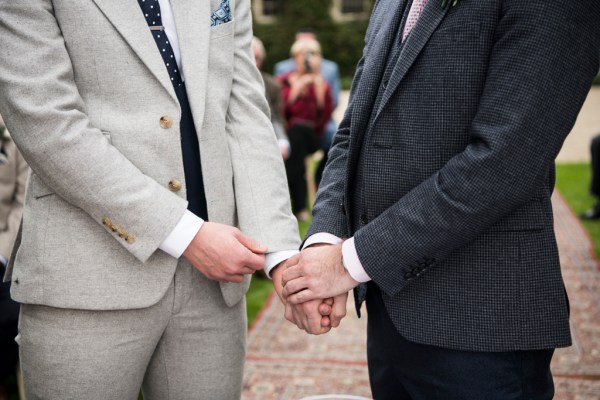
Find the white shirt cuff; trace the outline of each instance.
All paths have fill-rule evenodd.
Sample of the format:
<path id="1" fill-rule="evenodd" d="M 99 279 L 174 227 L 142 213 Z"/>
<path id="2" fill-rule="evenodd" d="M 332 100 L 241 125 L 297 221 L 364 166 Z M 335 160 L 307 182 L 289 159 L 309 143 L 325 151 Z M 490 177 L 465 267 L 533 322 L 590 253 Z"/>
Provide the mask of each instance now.
<path id="1" fill-rule="evenodd" d="M 346 269 L 353 279 L 357 281 L 362 283 L 367 282 L 372 280 L 367 274 L 364 269 L 359 259 L 354 242 L 354 238 L 351 238 L 343 242 L 342 249 L 342 256 L 343 264 Z"/>
<path id="2" fill-rule="evenodd" d="M 335 245 L 342 243 L 342 239 L 332 234 L 323 232 L 320 232 L 310 236 L 305 242 L 302 248 L 303 249 L 315 244 L 324 243 Z"/>
<path id="3" fill-rule="evenodd" d="M 281 251 L 269 253 L 266 254 L 265 260 L 264 271 L 268 277 L 272 279 L 271 274 L 271 270 L 280 263 L 295 255 L 300 251 L 297 250 L 284 250 L 286 251 Z"/>
<path id="4" fill-rule="evenodd" d="M 180 257 L 194 238 L 204 223 L 203 219 L 197 216 L 188 210 L 187 210 L 176 226 L 166 239 L 162 242 L 159 248 L 170 255 L 176 258 Z"/>

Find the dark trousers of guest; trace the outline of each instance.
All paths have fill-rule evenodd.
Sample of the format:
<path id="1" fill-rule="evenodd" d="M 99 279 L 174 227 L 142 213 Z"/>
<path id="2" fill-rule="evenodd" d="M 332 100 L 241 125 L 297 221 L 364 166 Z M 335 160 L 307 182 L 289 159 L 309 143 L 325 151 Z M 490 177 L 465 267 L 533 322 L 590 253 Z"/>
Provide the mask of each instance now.
<path id="1" fill-rule="evenodd" d="M 315 185 L 318 187 L 322 178 L 325 167 L 328 160 L 328 154 L 329 148 L 323 148 L 323 156 L 315 172 Z"/>
<path id="2" fill-rule="evenodd" d="M 596 135 L 593 139 L 591 143 L 591 154 L 592 174 L 591 185 L 590 190 L 591 194 L 600 199 L 600 135 Z"/>
<path id="3" fill-rule="evenodd" d="M 5 381 L 8 376 L 14 373 L 18 358 L 18 346 L 15 340 L 18 332 L 17 329 L 19 310 L 19 304 L 13 301 L 10 297 L 10 282 L 0 283 L 0 373 L 0 384 Z M 0 266 L 0 279 L 4 274 L 4 268 Z"/>
<path id="4" fill-rule="evenodd" d="M 387 313 L 378 287 L 374 283 L 369 283 L 367 295 L 368 325 L 367 349 L 369 373 L 373 398 L 379 400 L 506 400 L 518 399 L 539 400 L 553 399 L 554 387 L 550 367 L 553 350 L 502 352 L 491 353 L 458 351 L 414 343 L 403 338 L 395 328 Z"/>
<path id="5" fill-rule="evenodd" d="M 328 160 L 328 153 L 330 149 L 333 139 L 333 137 L 337 130 L 337 124 L 331 120 L 326 126 L 325 131 L 323 135 L 320 140 L 320 145 L 323 152 L 323 156 L 315 172 L 315 176 L 314 178 L 317 189 L 320 184 L 324 171 L 326 165 Z"/>
<path id="6" fill-rule="evenodd" d="M 287 133 L 291 149 L 291 154 L 285 162 L 285 166 L 290 193 L 293 213 L 297 213 L 307 208 L 307 200 L 308 192 L 306 174 L 306 167 L 305 160 L 308 155 L 313 153 L 319 146 L 314 143 L 317 139 L 313 127 L 297 124 L 290 127 Z"/>

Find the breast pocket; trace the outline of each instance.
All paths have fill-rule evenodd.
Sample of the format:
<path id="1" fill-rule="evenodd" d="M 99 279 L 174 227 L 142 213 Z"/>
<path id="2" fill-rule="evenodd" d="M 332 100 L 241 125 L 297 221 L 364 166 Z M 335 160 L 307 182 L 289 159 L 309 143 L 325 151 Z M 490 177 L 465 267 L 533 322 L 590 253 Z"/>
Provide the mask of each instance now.
<path id="1" fill-rule="evenodd" d="M 211 27 L 210 32 L 210 41 L 215 40 L 224 37 L 230 36 L 233 34 L 234 30 L 234 21 L 230 21 L 230 22 L 225 23 Z"/>
<path id="2" fill-rule="evenodd" d="M 477 39 L 481 33 L 481 22 L 459 23 L 456 23 L 461 21 L 453 21 L 452 24 L 446 26 L 442 25 L 439 29 L 434 32 L 431 40 L 436 40 L 456 42 L 467 41 Z"/>

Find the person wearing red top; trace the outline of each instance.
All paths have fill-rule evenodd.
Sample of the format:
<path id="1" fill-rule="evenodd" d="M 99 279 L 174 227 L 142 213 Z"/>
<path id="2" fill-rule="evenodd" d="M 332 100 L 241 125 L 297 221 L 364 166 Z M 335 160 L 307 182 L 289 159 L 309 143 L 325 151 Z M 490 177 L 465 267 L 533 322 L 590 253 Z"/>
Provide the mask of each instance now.
<path id="1" fill-rule="evenodd" d="M 333 103 L 330 87 L 320 74 L 321 50 L 319 43 L 314 40 L 300 40 L 295 42 L 291 48 L 290 53 L 296 64 L 296 70 L 278 77 L 281 83 L 284 101 L 284 113 L 287 123 L 287 131 L 291 147 L 291 153 L 285 163 L 293 210 L 298 220 L 308 220 L 308 212 L 306 208 L 307 190 L 305 159 L 307 155 L 313 153 L 319 149 L 319 139 L 333 110 Z"/>

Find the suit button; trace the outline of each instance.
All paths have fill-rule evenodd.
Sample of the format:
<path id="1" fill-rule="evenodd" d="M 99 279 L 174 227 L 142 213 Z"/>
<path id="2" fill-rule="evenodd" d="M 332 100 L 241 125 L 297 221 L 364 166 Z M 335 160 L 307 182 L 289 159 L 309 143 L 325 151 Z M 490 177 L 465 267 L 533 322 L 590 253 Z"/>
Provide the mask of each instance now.
<path id="1" fill-rule="evenodd" d="M 128 244 L 133 244 L 135 242 L 135 238 L 131 235 L 127 235 L 125 239 Z"/>
<path id="2" fill-rule="evenodd" d="M 171 191 L 176 192 L 180 191 L 182 187 L 182 183 L 179 180 L 175 179 L 171 179 L 173 180 L 169 181 L 168 186 Z"/>
<path id="3" fill-rule="evenodd" d="M 105 225 L 110 226 L 112 222 L 109 217 L 104 217 L 102 220 L 103 225 Z"/>
<path id="4" fill-rule="evenodd" d="M 360 217 L 360 221 L 362 225 L 366 225 L 368 223 L 368 219 L 366 215 L 364 214 L 363 213 Z"/>
<path id="5" fill-rule="evenodd" d="M 173 120 L 170 117 L 166 116 L 162 116 L 160 119 L 160 126 L 165 129 L 169 129 L 172 125 L 173 124 Z"/>

